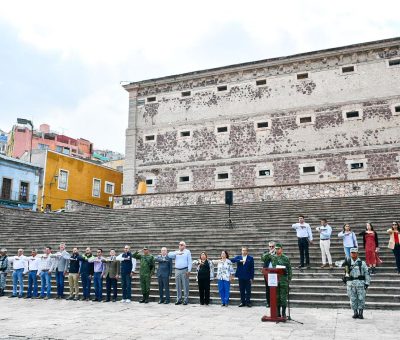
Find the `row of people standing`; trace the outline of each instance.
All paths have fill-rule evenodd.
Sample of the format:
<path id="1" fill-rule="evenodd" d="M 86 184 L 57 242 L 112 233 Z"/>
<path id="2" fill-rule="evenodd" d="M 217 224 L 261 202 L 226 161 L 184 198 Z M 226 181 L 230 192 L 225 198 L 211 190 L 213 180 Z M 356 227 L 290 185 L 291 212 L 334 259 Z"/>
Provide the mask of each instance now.
<path id="1" fill-rule="evenodd" d="M 366 263 L 371 273 L 374 274 L 376 270 L 376 266 L 382 263 L 379 254 L 379 241 L 377 232 L 373 228 L 372 224 L 368 222 L 363 231 L 358 234 L 362 236 L 366 257 Z M 312 230 L 309 224 L 305 222 L 304 216 L 300 215 L 297 223 L 293 224 L 292 228 L 296 230 L 300 255 L 300 263 L 298 268 L 310 267 L 309 249 L 309 245 L 313 243 L 313 239 Z M 332 228 L 328 223 L 327 219 L 321 219 L 320 226 L 315 229 L 319 234 L 319 243 L 321 252 L 322 268 L 326 267 L 333 268 L 333 262 L 330 250 L 332 235 Z M 345 256 L 348 260 L 350 257 L 350 248 L 358 248 L 358 243 L 356 234 L 352 231 L 350 225 L 346 223 L 343 226 L 342 231 L 338 233 L 338 237 L 342 239 Z M 386 231 L 391 235 L 388 247 L 393 250 L 396 262 L 397 271 L 400 273 L 400 250 L 398 234 L 399 232 L 399 226 L 398 222 L 392 222 L 392 228 Z"/>

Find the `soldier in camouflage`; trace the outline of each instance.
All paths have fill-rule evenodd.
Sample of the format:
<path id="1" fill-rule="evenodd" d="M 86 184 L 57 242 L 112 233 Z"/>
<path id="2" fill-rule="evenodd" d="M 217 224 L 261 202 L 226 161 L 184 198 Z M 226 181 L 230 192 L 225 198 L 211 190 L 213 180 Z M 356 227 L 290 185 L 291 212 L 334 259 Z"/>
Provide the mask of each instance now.
<path id="1" fill-rule="evenodd" d="M 277 254 L 273 255 L 265 252 L 261 259 L 265 263 L 269 261 L 274 269 L 278 266 L 284 266 L 286 269 L 284 275 L 281 275 L 279 279 L 278 290 L 277 304 L 278 308 L 278 316 L 286 317 L 286 312 L 289 284 L 292 278 L 292 269 L 289 258 L 283 254 L 283 249 L 281 243 L 276 243 L 275 248 Z"/>
<path id="2" fill-rule="evenodd" d="M 154 257 L 150 253 L 148 247 L 143 247 L 143 255 L 139 254 L 139 250 L 132 255 L 133 258 L 140 260 L 140 284 L 143 297 L 139 302 L 142 303 L 148 303 L 149 299 L 150 287 L 151 277 L 154 273 L 155 269 L 155 261 Z"/>
<path id="3" fill-rule="evenodd" d="M 370 275 L 368 271 L 368 268 L 365 262 L 358 258 L 358 248 L 351 248 L 350 251 L 351 258 L 345 262 L 345 279 L 347 287 L 347 293 L 350 299 L 351 307 L 354 313 L 352 318 L 357 319 L 355 318 L 363 319 L 363 312 L 365 304 L 365 298 L 367 289 L 370 284 Z"/>

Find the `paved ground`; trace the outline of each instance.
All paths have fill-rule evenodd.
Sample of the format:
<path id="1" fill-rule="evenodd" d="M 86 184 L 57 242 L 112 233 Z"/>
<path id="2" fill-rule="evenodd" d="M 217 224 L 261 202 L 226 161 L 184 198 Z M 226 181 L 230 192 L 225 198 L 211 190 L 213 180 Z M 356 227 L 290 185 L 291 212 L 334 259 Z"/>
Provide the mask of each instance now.
<path id="1" fill-rule="evenodd" d="M 50 301 L 0 298 L 0 339 L 175 339 L 258 339 L 367 339 L 395 339 L 400 330 L 399 311 L 365 310 L 365 320 L 352 320 L 350 310 L 292 308 L 292 318 L 305 323 L 302 325 L 292 321 L 278 324 L 261 322 L 261 317 L 267 310 L 262 307 L 242 308 L 235 306 L 224 308 L 217 305 L 204 306 L 196 305 L 180 306 L 151 303 L 144 305 L 134 302 L 130 304 L 114 303 L 76 302 L 49 300 Z"/>

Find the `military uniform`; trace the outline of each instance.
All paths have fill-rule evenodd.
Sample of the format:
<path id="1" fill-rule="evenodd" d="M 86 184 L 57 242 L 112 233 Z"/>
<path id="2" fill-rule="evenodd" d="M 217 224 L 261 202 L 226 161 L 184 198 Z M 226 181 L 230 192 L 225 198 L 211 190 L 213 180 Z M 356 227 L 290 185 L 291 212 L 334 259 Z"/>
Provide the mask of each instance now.
<path id="1" fill-rule="evenodd" d="M 363 310 L 365 306 L 365 302 L 366 290 L 370 283 L 370 275 L 366 263 L 359 258 L 354 261 L 353 259 L 349 259 L 347 263 L 345 263 L 345 267 L 347 283 L 347 293 L 350 299 L 351 307 L 354 312 L 353 318 L 363 318 Z M 352 251 L 355 249 L 351 249 L 351 253 Z"/>
<path id="2" fill-rule="evenodd" d="M 278 315 L 281 315 L 280 311 L 280 307 L 282 307 L 282 316 L 286 316 L 286 310 L 288 294 L 289 286 L 289 282 L 292 278 L 292 267 L 289 259 L 285 254 L 277 255 L 278 254 L 273 255 L 266 253 L 264 253 L 261 259 L 265 263 L 269 260 L 273 268 L 276 268 L 277 265 L 284 266 L 286 267 L 285 274 L 280 276 L 278 286 L 277 297 Z M 276 249 L 281 248 L 281 244 L 276 244 Z"/>
<path id="3" fill-rule="evenodd" d="M 143 297 L 140 301 L 142 303 L 148 303 L 150 288 L 151 277 L 154 273 L 155 269 L 155 260 L 153 256 L 149 254 L 150 255 L 142 255 L 137 251 L 131 256 L 134 258 L 140 260 L 140 284 Z"/>

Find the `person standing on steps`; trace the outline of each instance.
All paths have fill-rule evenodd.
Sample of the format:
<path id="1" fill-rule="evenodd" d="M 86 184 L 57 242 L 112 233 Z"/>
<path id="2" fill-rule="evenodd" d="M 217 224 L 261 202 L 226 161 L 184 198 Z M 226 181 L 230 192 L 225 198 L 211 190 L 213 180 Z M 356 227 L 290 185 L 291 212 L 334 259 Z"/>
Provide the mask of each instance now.
<path id="1" fill-rule="evenodd" d="M 117 298 L 117 286 L 119 275 L 120 270 L 120 266 L 119 262 L 117 262 L 116 258 L 116 254 L 114 249 L 110 249 L 110 257 L 105 260 L 105 271 L 103 277 L 105 277 L 106 281 L 106 294 L 107 296 L 105 302 L 110 302 L 111 300 L 111 290 L 113 290 L 113 295 L 112 302 L 116 302 Z"/>
<path id="2" fill-rule="evenodd" d="M 292 267 L 289 259 L 283 252 L 283 246 L 278 242 L 275 246 L 276 251 L 276 255 L 269 254 L 265 254 L 262 259 L 265 262 L 269 260 L 272 265 L 272 268 L 284 268 L 284 274 L 280 276 L 278 285 L 277 296 L 277 301 L 278 317 L 282 317 L 286 318 L 286 310 L 289 291 L 289 284 L 292 278 Z"/>
<path id="3" fill-rule="evenodd" d="M 177 296 L 176 300 L 175 305 L 179 305 L 183 303 L 183 305 L 187 305 L 189 296 L 189 276 L 192 269 L 192 258 L 190 250 L 186 249 L 186 243 L 183 241 L 179 241 L 179 249 L 168 253 L 168 257 L 175 260 L 175 276 Z M 182 289 L 184 292 L 183 302 L 182 300 Z"/>
<path id="4" fill-rule="evenodd" d="M 37 275 L 39 267 L 39 262 L 40 260 L 38 255 L 37 257 L 37 249 L 32 249 L 30 258 L 29 256 L 28 259 L 28 288 L 26 297 L 27 299 L 32 298 L 36 299 L 38 296 L 38 282 Z"/>
<path id="5" fill-rule="evenodd" d="M 140 283 L 142 295 L 142 299 L 138 303 L 148 303 L 149 301 L 150 288 L 151 278 L 153 276 L 155 269 L 155 262 L 154 258 L 150 253 L 149 249 L 146 245 L 143 249 L 143 255 L 139 254 L 139 251 L 136 251 L 132 256 L 135 260 L 140 260 Z"/>
<path id="6" fill-rule="evenodd" d="M 221 307 L 228 307 L 229 303 L 230 295 L 230 288 L 231 282 L 234 278 L 234 270 L 231 262 L 229 258 L 229 254 L 227 250 L 222 251 L 220 256 L 220 260 L 213 260 L 213 264 L 217 265 L 217 273 L 218 287 L 219 293 L 221 300 Z"/>
<path id="7" fill-rule="evenodd" d="M 50 299 L 51 295 L 51 270 L 53 266 L 55 260 L 52 256 L 52 248 L 48 246 L 44 249 L 44 253 L 40 256 L 39 269 L 37 275 L 40 276 L 41 282 L 41 289 L 40 298 L 46 300 Z"/>
<path id="8" fill-rule="evenodd" d="M 91 283 L 94 273 L 94 263 L 90 261 L 93 257 L 90 247 L 87 247 L 84 255 L 79 255 L 79 259 L 81 262 L 80 270 L 82 286 L 83 294 L 82 300 L 86 301 L 90 301 Z"/>
<path id="9" fill-rule="evenodd" d="M 379 256 L 379 245 L 378 236 L 373 227 L 371 223 L 368 222 L 364 231 L 360 232 L 359 235 L 363 237 L 363 243 L 365 251 L 365 261 L 369 269 L 370 274 L 376 274 L 376 266 L 381 263 Z"/>
<path id="10" fill-rule="evenodd" d="M 200 305 L 209 305 L 210 299 L 210 283 L 214 278 L 214 269 L 212 261 L 208 259 L 207 253 L 202 251 L 198 260 L 193 261 L 193 265 L 197 266 L 196 267 L 197 273 L 196 277 L 198 284 L 200 303 Z"/>
<path id="11" fill-rule="evenodd" d="M 310 225 L 307 223 L 305 221 L 304 215 L 299 215 L 298 219 L 298 223 L 292 224 L 292 228 L 296 230 L 298 240 L 298 244 L 300 255 L 300 264 L 298 268 L 304 268 L 306 264 L 306 266 L 310 269 L 309 250 L 309 244 L 313 244 L 313 240 L 312 231 Z"/>
<path id="12" fill-rule="evenodd" d="M 68 267 L 68 263 L 70 255 L 65 249 L 66 246 L 65 243 L 60 243 L 59 248 L 59 252 L 50 256 L 54 258 L 53 266 L 50 271 L 55 273 L 56 282 L 57 288 L 57 295 L 56 299 L 64 299 L 64 279 L 67 273 Z"/>
<path id="13" fill-rule="evenodd" d="M 170 304 L 170 294 L 169 281 L 172 274 L 172 259 L 168 257 L 168 251 L 166 247 L 161 247 L 161 254 L 155 258 L 155 262 L 158 262 L 157 276 L 158 280 L 159 292 L 159 304 Z M 165 292 L 165 300 L 164 297 L 164 290 Z"/>
<path id="14" fill-rule="evenodd" d="M 338 237 L 343 239 L 343 244 L 345 255 L 347 259 L 350 259 L 350 249 L 353 248 L 358 248 L 358 244 L 357 239 L 355 233 L 351 231 L 351 226 L 347 223 L 343 225 L 343 229 L 338 235 Z"/>
<path id="15" fill-rule="evenodd" d="M 131 290 L 132 282 L 132 278 L 134 273 L 136 269 L 136 259 L 133 258 L 128 245 L 125 245 L 124 250 L 123 248 L 123 253 L 117 256 L 116 260 L 121 262 L 120 272 L 121 274 L 122 298 L 121 303 L 130 303 L 132 298 L 132 288 Z"/>
<path id="16" fill-rule="evenodd" d="M 400 230 L 399 223 L 395 221 L 394 221 L 391 228 L 387 230 L 387 232 L 390 236 L 389 242 L 388 244 L 388 248 L 391 249 L 395 257 L 396 265 L 398 274 L 400 274 Z"/>
<path id="17" fill-rule="evenodd" d="M 103 256 L 103 252 L 101 248 L 100 248 L 98 249 L 97 250 L 97 256 L 89 259 L 89 263 L 93 263 L 94 269 L 93 267 L 94 271 L 93 280 L 94 284 L 95 298 L 91 301 L 98 302 L 102 302 L 103 281 L 103 277 L 105 269 L 105 259 Z"/>
<path id="18" fill-rule="evenodd" d="M 23 276 L 24 275 L 28 272 L 28 261 L 27 257 L 23 255 L 23 251 L 24 252 L 22 248 L 19 248 L 16 256 L 13 256 L 9 258 L 9 262 L 13 265 L 13 272 L 12 276 L 13 282 L 13 292 L 11 296 L 9 297 L 17 297 L 22 298 L 23 296 L 23 291 L 24 287 Z M 19 293 L 17 296 L 17 287 L 19 284 Z"/>
<path id="19" fill-rule="evenodd" d="M 270 241 L 268 244 L 269 249 L 265 252 L 262 254 L 261 259 L 263 263 L 263 268 L 272 268 L 271 257 L 265 255 L 272 255 L 272 256 L 276 254 L 275 243 L 274 241 Z M 270 305 L 270 290 L 267 279 L 266 279 L 264 275 L 263 274 L 265 284 L 266 292 L 266 306 L 269 307 Z"/>
<path id="20" fill-rule="evenodd" d="M 3 247 L 0 251 L 0 297 L 4 296 L 5 292 L 6 284 L 6 279 L 9 269 L 9 263 L 7 253 L 7 249 Z"/>
<path id="21" fill-rule="evenodd" d="M 330 226 L 327 221 L 327 219 L 321 219 L 320 224 L 320 226 L 316 228 L 316 231 L 319 232 L 320 236 L 320 247 L 321 251 L 322 263 L 321 268 L 329 267 L 331 269 L 333 268 L 332 259 L 330 252 L 330 242 L 332 232 L 332 228 Z"/>
<path id="22" fill-rule="evenodd" d="M 79 284 L 78 280 L 80 268 L 80 264 L 78 248 L 73 248 L 73 249 L 71 257 L 69 259 L 68 280 L 69 284 L 70 294 L 67 300 L 72 300 L 77 301 L 79 298 Z"/>
<path id="23" fill-rule="evenodd" d="M 365 301 L 366 291 L 370 284 L 370 275 L 366 263 L 358 257 L 358 248 L 350 248 L 350 259 L 346 259 L 344 264 L 347 289 L 347 294 L 350 299 L 351 307 L 353 311 L 353 315 L 352 318 L 357 319 L 355 318 L 363 319 L 363 312 L 365 305 Z"/>
<path id="24" fill-rule="evenodd" d="M 239 285 L 241 300 L 239 307 L 245 307 L 243 306 L 251 307 L 251 286 L 254 279 L 254 260 L 252 256 L 248 255 L 248 247 L 242 247 L 242 252 L 241 250 L 242 255 L 237 256 L 231 259 L 231 263 L 237 263 L 237 269 L 235 275 L 239 281 Z"/>

